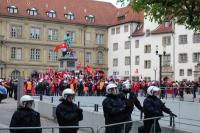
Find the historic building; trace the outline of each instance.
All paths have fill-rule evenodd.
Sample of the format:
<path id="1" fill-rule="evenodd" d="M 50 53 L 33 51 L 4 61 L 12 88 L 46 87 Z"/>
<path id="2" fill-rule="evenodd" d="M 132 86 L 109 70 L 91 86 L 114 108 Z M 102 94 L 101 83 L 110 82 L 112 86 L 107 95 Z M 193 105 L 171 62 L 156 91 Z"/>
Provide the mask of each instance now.
<path id="1" fill-rule="evenodd" d="M 132 22 L 134 18 L 138 21 L 142 18 L 140 14 L 134 13 L 130 10 L 127 12 L 117 8 L 110 3 L 88 0 L 43 0 L 45 1 L 37 0 L 6 0 L 2 1 L 1 0 L 0 9 L 0 78 L 15 78 L 21 75 L 28 78 L 33 71 L 36 70 L 40 72 L 45 72 L 50 68 L 57 69 L 59 65 L 58 59 L 60 55 L 54 52 L 53 49 L 57 43 L 63 42 L 65 33 L 70 33 L 72 40 L 72 47 L 76 53 L 78 60 L 82 64 L 82 68 L 87 65 L 89 65 L 93 68 L 98 67 L 106 72 L 108 69 L 108 27 L 122 23 L 124 23 L 123 17 L 127 14 L 134 15 L 130 20 L 124 19 Z"/>
<path id="2" fill-rule="evenodd" d="M 186 29 L 184 25 L 175 25 L 170 21 L 160 24 L 152 22 L 145 18 L 143 23 L 128 23 L 121 25 L 109 27 L 108 31 L 109 41 L 108 40 L 109 48 L 109 53 L 108 57 L 109 63 L 108 62 L 109 70 L 108 75 L 112 75 L 117 78 L 125 79 L 130 77 L 135 80 L 159 80 L 160 74 L 160 56 L 161 58 L 161 77 L 169 77 L 172 79 L 180 81 L 181 80 L 191 80 L 200 81 L 200 33 L 197 33 L 191 30 Z M 129 28 L 130 32 L 125 29 L 129 26 L 134 28 Z M 116 32 L 120 30 L 122 32 Z"/>

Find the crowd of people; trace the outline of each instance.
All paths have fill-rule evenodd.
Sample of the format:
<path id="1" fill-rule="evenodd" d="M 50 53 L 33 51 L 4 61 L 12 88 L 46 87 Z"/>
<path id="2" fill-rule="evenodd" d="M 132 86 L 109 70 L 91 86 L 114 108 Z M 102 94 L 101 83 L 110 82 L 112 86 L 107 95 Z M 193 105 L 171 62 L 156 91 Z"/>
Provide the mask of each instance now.
<path id="1" fill-rule="evenodd" d="M 37 73 L 32 75 L 31 78 L 24 81 L 24 94 L 32 95 L 60 96 L 65 88 L 69 88 L 73 90 L 78 96 L 105 96 L 106 92 L 106 87 L 110 81 L 116 84 L 119 90 L 122 90 L 122 84 L 125 80 L 115 79 L 111 77 L 104 77 L 106 76 L 99 74 L 94 75 L 96 76 L 90 76 L 82 74 L 82 72 L 76 73 L 70 72 L 55 72 L 51 74 L 49 73 L 43 73 L 42 76 L 38 74 Z M 147 88 L 152 85 L 157 86 L 161 88 L 161 93 L 160 97 L 163 98 L 165 97 L 167 93 L 173 95 L 171 96 L 176 97 L 178 94 L 183 99 L 184 93 L 189 94 L 193 94 L 195 99 L 197 91 L 200 96 L 200 85 L 198 82 L 190 81 L 170 81 L 169 78 L 164 78 L 161 84 L 157 81 L 147 81 L 143 80 L 137 81 L 131 81 L 132 91 L 134 94 L 142 96 L 146 96 L 147 92 Z M 12 97 L 14 92 L 14 98 L 17 99 L 17 89 L 18 79 L 12 79 L 10 80 L 1 80 L 1 84 L 7 88 L 8 96 Z"/>

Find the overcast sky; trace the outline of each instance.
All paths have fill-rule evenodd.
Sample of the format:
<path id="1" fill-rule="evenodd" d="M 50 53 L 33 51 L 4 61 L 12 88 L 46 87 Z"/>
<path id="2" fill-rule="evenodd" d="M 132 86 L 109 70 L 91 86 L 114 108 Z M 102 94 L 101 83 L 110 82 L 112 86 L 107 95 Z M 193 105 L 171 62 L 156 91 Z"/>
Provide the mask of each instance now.
<path id="1" fill-rule="evenodd" d="M 121 7 L 121 4 L 118 3 L 117 5 L 116 2 L 117 4 L 117 0 L 99 0 L 97 1 L 102 1 L 109 2 L 118 7 Z"/>

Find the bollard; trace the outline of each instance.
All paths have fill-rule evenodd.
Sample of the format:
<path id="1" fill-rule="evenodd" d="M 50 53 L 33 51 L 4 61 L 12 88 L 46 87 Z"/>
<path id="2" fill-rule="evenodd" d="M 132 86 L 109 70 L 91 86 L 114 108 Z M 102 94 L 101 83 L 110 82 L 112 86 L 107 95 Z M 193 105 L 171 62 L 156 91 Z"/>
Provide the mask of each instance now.
<path id="1" fill-rule="evenodd" d="M 143 112 L 141 110 L 140 115 L 140 120 L 142 120 L 143 116 Z"/>
<path id="2" fill-rule="evenodd" d="M 96 110 L 98 113 L 98 104 L 96 104 Z"/>
<path id="3" fill-rule="evenodd" d="M 96 111 L 96 104 L 94 104 L 94 111 Z"/>
<path id="4" fill-rule="evenodd" d="M 43 97 L 41 93 L 40 95 L 40 101 L 44 100 L 43 99 Z"/>
<path id="5" fill-rule="evenodd" d="M 53 103 L 53 95 L 51 98 L 51 103 Z"/>
<path id="6" fill-rule="evenodd" d="M 97 112 L 98 112 L 98 104 L 94 104 L 94 111 Z"/>
<path id="7" fill-rule="evenodd" d="M 172 127 L 172 117 L 170 115 L 170 127 Z"/>
<path id="8" fill-rule="evenodd" d="M 80 108 L 80 101 L 78 101 L 78 108 Z"/>

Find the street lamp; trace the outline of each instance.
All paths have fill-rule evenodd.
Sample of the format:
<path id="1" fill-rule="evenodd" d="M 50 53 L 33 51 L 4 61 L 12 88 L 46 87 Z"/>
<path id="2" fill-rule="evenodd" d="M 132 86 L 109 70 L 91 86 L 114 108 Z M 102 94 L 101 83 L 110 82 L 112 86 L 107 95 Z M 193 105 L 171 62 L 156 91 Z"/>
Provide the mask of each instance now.
<path id="1" fill-rule="evenodd" d="M 161 87 L 162 75 L 162 56 L 165 56 L 166 55 L 166 51 L 164 49 L 163 54 L 159 54 L 158 51 L 158 45 L 156 45 L 156 55 L 160 56 L 159 57 L 159 71 L 160 69 L 159 74 L 159 79 L 160 85 Z"/>

